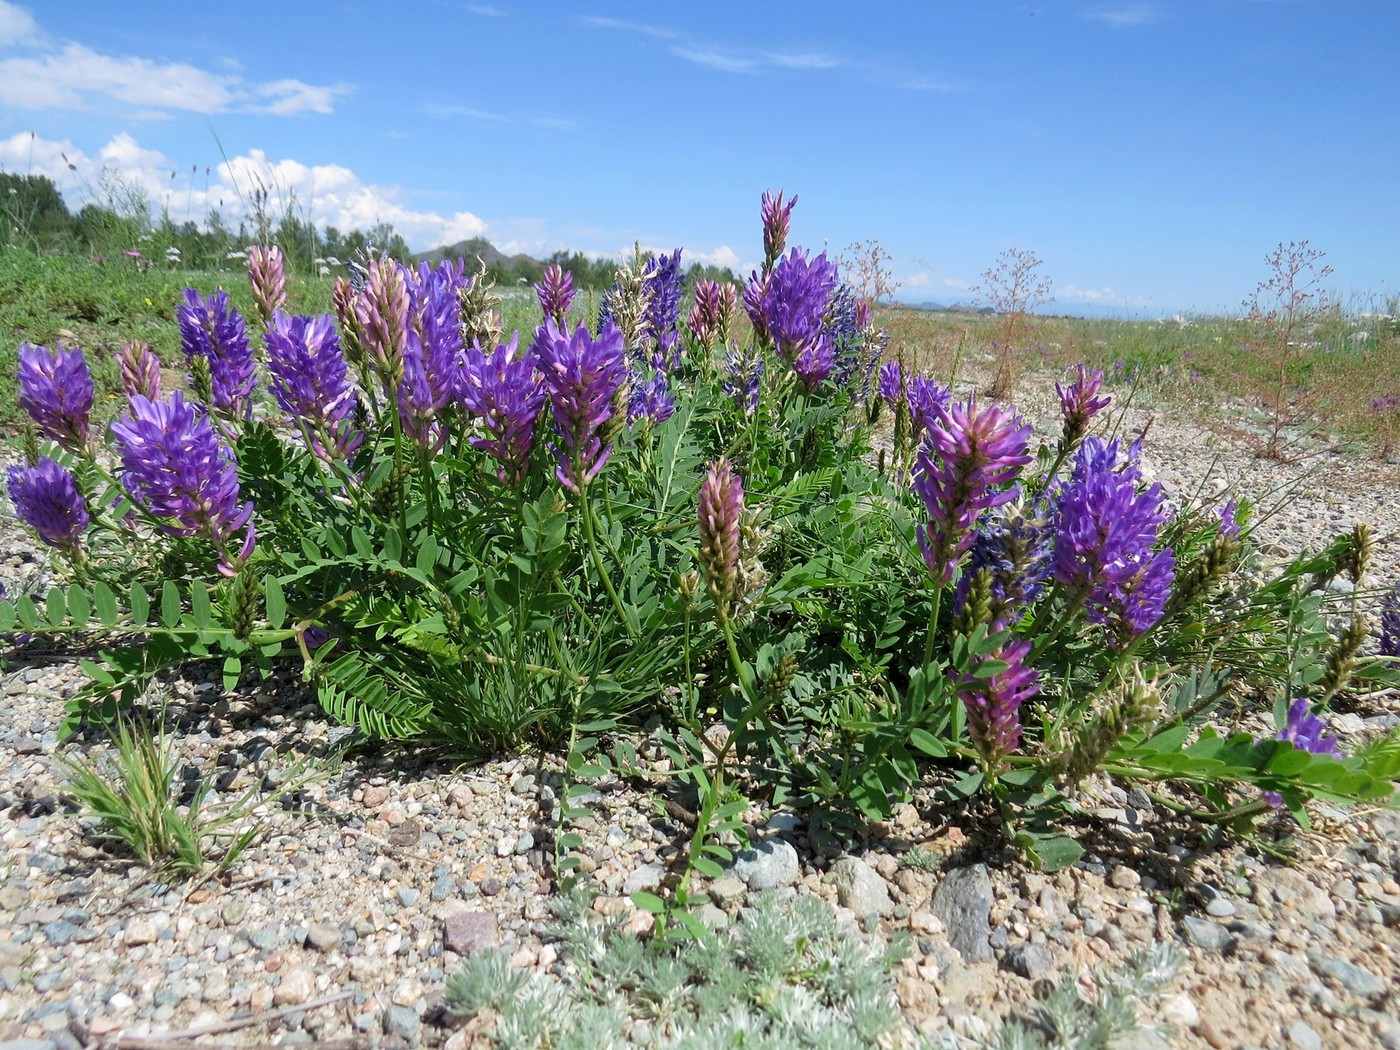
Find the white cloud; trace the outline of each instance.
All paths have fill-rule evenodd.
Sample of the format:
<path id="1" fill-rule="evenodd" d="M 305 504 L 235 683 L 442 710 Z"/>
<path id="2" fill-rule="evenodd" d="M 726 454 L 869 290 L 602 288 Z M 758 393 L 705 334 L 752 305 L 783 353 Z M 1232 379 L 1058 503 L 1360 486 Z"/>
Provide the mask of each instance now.
<path id="1" fill-rule="evenodd" d="M 118 188 L 118 204 L 142 194 L 156 209 L 168 205 L 179 222 L 187 211 L 191 219 L 201 220 L 213 209 L 219 209 L 225 223 L 236 228 L 240 220 L 251 218 L 253 194 L 267 190 L 266 210 L 276 222 L 290 206 L 320 227 L 335 226 L 343 232 L 389 222 L 414 248 L 424 248 L 484 234 L 488 224 L 467 210 L 448 215 L 407 205 L 403 187 L 365 184 L 353 170 L 340 165 L 309 165 L 290 158 L 274 160 L 257 148 L 226 160 L 211 171 L 206 190 L 203 178 L 191 179 L 159 151 L 145 148 L 129 133 L 118 134 L 91 157 L 68 140 L 53 141 L 21 133 L 0 141 L 0 169 L 49 176 L 63 193 L 71 211 L 91 202 L 110 204 L 101 187 Z"/>
<path id="2" fill-rule="evenodd" d="M 1055 293 L 1057 298 L 1066 300 L 1090 303 L 1113 302 L 1118 301 L 1118 297 L 1112 288 L 1107 287 L 1098 289 L 1086 288 L 1080 288 L 1072 284 L 1068 284 L 1057 288 Z"/>
<path id="3" fill-rule="evenodd" d="M 670 48 L 673 54 L 694 64 L 726 73 L 750 73 L 755 71 L 757 63 L 753 60 L 726 53 L 713 49 L 703 49 L 680 46 Z"/>
<path id="4" fill-rule="evenodd" d="M 815 69 L 820 70 L 836 68 L 843 64 L 842 60 L 822 53 L 772 53 L 767 56 L 774 64 L 784 68 L 795 69 Z"/>
<path id="5" fill-rule="evenodd" d="M 28 45 L 27 52 L 0 60 L 0 104 L 21 109 L 93 109 L 105 100 L 135 106 L 146 120 L 153 110 L 173 109 L 201 113 L 247 112 L 286 116 L 306 112 L 331 113 L 334 98 L 351 90 L 347 85 L 316 86 L 294 79 L 282 79 L 260 84 L 247 81 L 236 68 L 218 73 L 185 63 L 166 63 L 133 56 L 108 56 L 73 40 L 53 45 L 44 42 L 29 11 L 0 0 L 0 45 Z"/>
<path id="6" fill-rule="evenodd" d="M 914 288 L 925 287 L 931 283 L 932 277 L 928 272 L 920 272 L 904 278 L 903 283 L 907 288 Z"/>
<path id="7" fill-rule="evenodd" d="M 974 282 L 966 280 L 950 277 L 945 277 L 940 280 L 943 287 L 959 291 L 971 291 L 975 286 Z"/>
<path id="8" fill-rule="evenodd" d="M 656 39 L 674 39 L 680 35 L 675 31 L 648 24 L 600 16 L 581 16 L 580 21 L 584 24 L 594 28 L 610 29 L 634 33 Z"/>
<path id="9" fill-rule="evenodd" d="M 1154 3 L 1132 3 L 1097 7 L 1085 12 L 1083 16 L 1087 19 L 1104 22 L 1114 28 L 1130 28 L 1159 22 L 1162 16 Z"/>
<path id="10" fill-rule="evenodd" d="M 505 12 L 493 6 L 484 4 L 469 4 L 465 6 L 469 12 L 483 17 L 505 17 Z"/>
<path id="11" fill-rule="evenodd" d="M 29 11 L 16 5 L 0 0 L 0 46 L 8 46 L 27 42 L 37 37 L 38 27 Z"/>

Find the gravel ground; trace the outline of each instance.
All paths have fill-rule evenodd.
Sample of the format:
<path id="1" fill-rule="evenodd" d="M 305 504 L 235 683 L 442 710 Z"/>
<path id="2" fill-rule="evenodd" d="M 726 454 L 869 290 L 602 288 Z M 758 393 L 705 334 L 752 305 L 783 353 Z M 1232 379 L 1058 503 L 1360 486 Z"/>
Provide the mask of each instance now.
<path id="1" fill-rule="evenodd" d="M 564 972 L 547 932 L 547 846 L 559 782 L 557 761 L 514 758 L 461 768 L 392 749 L 339 755 L 346 732 L 330 725 L 294 681 L 230 695 L 193 673 L 161 686 L 181 756 L 194 771 L 216 771 L 221 798 L 288 772 L 302 755 L 318 761 L 324 774 L 267 817 L 268 834 L 220 877 L 166 887 L 139 866 L 99 848 L 63 796 L 55 732 L 63 701 L 82 679 L 71 662 L 11 662 L 0 690 L 0 1049 L 96 1046 L 255 1019 L 216 1036 L 225 1043 L 295 1045 L 349 1039 L 357 1045 L 469 1045 L 438 1022 L 443 981 L 467 953 L 498 944 L 523 968 Z M 823 896 L 865 937 L 911 932 L 916 950 L 894 973 L 898 997 L 910 1027 L 978 1036 L 1061 974 L 1120 964 L 1129 952 L 1162 940 L 1180 946 L 1185 964 L 1149 1019 L 1171 1026 L 1171 1038 L 1141 1031 L 1119 1047 L 1400 1047 L 1400 812 L 1319 809 L 1290 866 L 1239 847 L 1207 851 L 1144 796 L 1103 784 L 1085 807 L 1097 815 L 1080 865 L 1049 877 L 1004 860 L 981 863 L 970 830 L 948 824 L 924 792 L 844 853 L 815 851 L 794 815 L 751 812 L 758 848 L 712 887 L 711 922 L 726 922 L 760 889 Z M 1303 467 L 1266 462 L 1199 426 L 1158 412 L 1147 435 L 1148 465 L 1171 491 L 1193 490 L 1210 474 L 1278 508 L 1257 536 L 1280 556 L 1368 520 L 1379 533 L 1376 580 L 1400 577 L 1400 487 L 1392 471 L 1367 460 L 1325 453 Z M 582 853 L 603 913 L 632 913 L 626 894 L 654 886 L 686 830 L 657 815 L 652 799 L 629 784 L 598 783 Z M 0 574 L 9 579 L 43 570 L 30 543 L 7 520 L 0 530 Z M 1395 700 L 1379 698 L 1366 711 L 1340 716 L 1333 729 L 1352 736 L 1395 724 Z M 1053 394 L 1031 390 L 1021 405 L 1048 414 Z M 1129 411 L 1124 431 L 1142 428 L 1151 413 Z"/>

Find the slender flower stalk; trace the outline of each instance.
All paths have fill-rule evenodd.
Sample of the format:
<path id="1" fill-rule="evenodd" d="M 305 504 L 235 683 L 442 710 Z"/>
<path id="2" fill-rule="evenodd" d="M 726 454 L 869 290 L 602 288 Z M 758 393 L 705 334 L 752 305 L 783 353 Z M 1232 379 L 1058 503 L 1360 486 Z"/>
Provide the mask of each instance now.
<path id="1" fill-rule="evenodd" d="M 282 250 L 276 245 L 255 245 L 248 248 L 247 263 L 252 292 L 260 324 L 264 327 L 272 320 L 274 313 L 282 309 L 286 302 L 285 277 L 285 264 Z"/>
<path id="2" fill-rule="evenodd" d="M 469 439 L 474 448 L 488 452 L 497 462 L 497 476 L 503 485 L 518 487 L 526 477 L 534 444 L 536 422 L 547 398 L 536 355 L 532 349 L 518 352 L 518 334 L 506 345 L 498 346 L 488 355 L 475 343 L 465 351 L 460 394 L 461 406 L 485 426 L 489 436 L 473 436 Z"/>
<path id="3" fill-rule="evenodd" d="M 31 417 L 44 435 L 68 451 L 81 454 L 87 449 L 94 398 L 94 386 L 82 349 L 66 350 L 61 343 L 54 350 L 23 342 L 19 348 L 18 384 L 20 405 Z"/>
<path id="4" fill-rule="evenodd" d="M 1400 665 L 1400 583 L 1396 583 L 1382 600 L 1380 618 L 1380 631 L 1378 646 L 1380 655 L 1387 658 L 1392 666 Z"/>
<path id="5" fill-rule="evenodd" d="M 138 340 L 124 344 L 118 356 L 119 369 L 123 388 L 128 397 L 140 394 L 152 400 L 159 400 L 161 384 L 160 361 L 147 344 Z"/>
<path id="6" fill-rule="evenodd" d="M 580 493 L 605 466 L 613 448 L 602 440 L 603 430 L 616 413 L 615 398 L 627 375 L 621 330 L 607 325 L 595 340 L 582 324 L 570 333 L 549 320 L 537 331 L 533 346 L 550 398 L 558 442 L 549 445 L 557 461 L 556 478 L 568 490 Z"/>
<path id="7" fill-rule="evenodd" d="M 544 269 L 541 282 L 532 286 L 537 296 L 546 319 L 553 319 L 558 326 L 563 327 L 572 304 L 575 293 L 572 274 L 555 263 L 549 263 Z"/>
<path id="8" fill-rule="evenodd" d="M 50 458 L 44 456 L 33 466 L 15 466 L 8 469 L 8 490 L 17 517 L 34 531 L 45 544 L 62 551 L 77 560 L 81 557 L 80 538 L 91 521 L 73 474 Z"/>
<path id="9" fill-rule="evenodd" d="M 160 529 L 171 536 L 205 536 L 221 553 L 219 572 L 233 577 L 252 552 L 255 537 L 251 502 L 240 503 L 236 464 L 230 451 L 221 443 L 207 415 L 184 401 L 182 392 L 176 390 L 169 401 L 156 402 L 139 395 L 130 400 L 129 412 L 112 425 L 115 450 L 121 463 L 121 480 L 135 502 L 160 521 Z M 245 530 L 240 548 L 234 549 L 239 530 Z"/>
<path id="10" fill-rule="evenodd" d="M 265 339 L 268 352 L 269 386 L 274 399 L 293 424 L 301 428 L 314 455 L 328 463 L 343 462 L 359 447 L 365 435 L 353 425 L 358 396 L 350 379 L 331 316 L 288 316 L 278 309 L 272 314 Z"/>
<path id="11" fill-rule="evenodd" d="M 254 358 L 243 318 L 230 304 L 227 293 L 221 288 L 205 299 L 192 287 L 183 291 L 184 303 L 176 309 L 184 354 L 190 359 L 202 357 L 208 365 L 212 408 L 232 418 L 251 419 L 253 390 L 256 382 Z"/>

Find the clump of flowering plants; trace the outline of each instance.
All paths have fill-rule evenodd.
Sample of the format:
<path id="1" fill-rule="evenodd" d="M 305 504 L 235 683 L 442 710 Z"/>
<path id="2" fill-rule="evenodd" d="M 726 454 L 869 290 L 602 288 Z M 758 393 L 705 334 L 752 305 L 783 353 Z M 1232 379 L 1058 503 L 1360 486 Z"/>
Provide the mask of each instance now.
<path id="1" fill-rule="evenodd" d="M 148 350 L 133 342 L 117 361 L 128 396 L 109 426 L 95 421 L 86 357 L 76 348 L 23 347 L 19 390 L 36 432 L 7 481 L 15 510 L 70 578 L 47 595 L 0 603 L 0 630 L 95 639 L 91 686 L 72 702 L 69 726 L 137 701 L 154 673 L 184 660 L 222 657 L 225 681 L 299 667 L 327 713 L 373 736 L 446 745 L 469 756 L 525 746 L 565 748 L 569 783 L 560 797 L 557 872 L 570 871 L 580 781 L 608 769 L 649 776 L 629 732 L 656 718 L 669 772 L 657 782 L 689 843 L 663 885 L 673 904 L 689 905 L 744 833 L 747 798 L 805 803 L 826 822 L 883 817 L 926 776 L 956 805 L 982 806 L 1042 864 L 1062 863 L 1074 853 L 1064 829 L 1084 785 L 1106 774 L 1134 782 L 1198 820 L 1227 824 L 1274 813 L 1273 801 L 1301 816 L 1306 799 L 1389 796 L 1397 748 L 1328 741 L 1327 708 L 1340 695 L 1400 678 L 1388 660 L 1361 654 L 1368 628 L 1362 607 L 1340 608 L 1326 581 L 1363 575 L 1370 540 L 1360 531 L 1269 575 L 1250 545 L 1247 506 L 1182 504 L 1148 479 L 1139 445 L 1106 435 L 1100 376 L 1081 370 L 1060 385 L 1061 430 L 1041 444 L 1016 406 L 966 395 L 897 357 L 830 259 L 788 244 L 796 200 L 777 195 L 762 201 L 764 260 L 741 287 L 689 281 L 680 252 L 635 257 L 620 269 L 599 316 L 575 322 L 573 278 L 557 267 L 542 276 L 533 324 L 509 334 L 489 282 L 457 261 L 413 268 L 376 257 L 318 313 L 288 314 L 271 249 L 253 260 L 258 318 L 242 318 L 218 289 L 189 289 L 178 310 L 188 381 L 170 390 Z M 893 410 L 896 448 L 888 475 L 871 447 L 878 404 Z M 1240 725 L 1227 711 L 1275 709 L 1274 727 Z"/>

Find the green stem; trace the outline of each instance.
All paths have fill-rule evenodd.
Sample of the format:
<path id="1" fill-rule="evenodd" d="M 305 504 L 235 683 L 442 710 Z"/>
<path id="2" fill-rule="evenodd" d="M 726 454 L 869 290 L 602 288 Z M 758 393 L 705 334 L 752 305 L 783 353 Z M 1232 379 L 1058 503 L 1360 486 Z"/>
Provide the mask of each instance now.
<path id="1" fill-rule="evenodd" d="M 588 487 L 586 483 L 580 485 L 578 490 L 580 510 L 586 541 L 597 573 L 615 609 L 631 637 L 635 639 L 639 633 L 628 614 L 605 568 L 597 543 L 590 502 L 587 495 Z"/>

